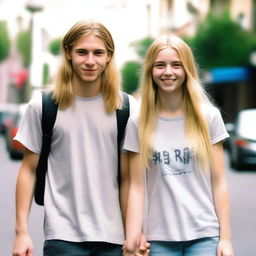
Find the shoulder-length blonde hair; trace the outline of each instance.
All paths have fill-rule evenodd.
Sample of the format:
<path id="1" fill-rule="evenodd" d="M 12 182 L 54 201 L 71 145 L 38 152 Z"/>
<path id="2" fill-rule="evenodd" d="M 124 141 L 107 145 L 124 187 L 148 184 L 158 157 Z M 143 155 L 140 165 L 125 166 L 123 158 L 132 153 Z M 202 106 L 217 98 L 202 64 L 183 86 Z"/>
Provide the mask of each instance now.
<path id="1" fill-rule="evenodd" d="M 185 115 L 185 128 L 186 136 L 199 162 L 199 165 L 204 169 L 209 167 L 211 159 L 211 144 L 209 131 L 206 119 L 202 111 L 202 104 L 206 103 L 211 104 L 204 91 L 200 83 L 198 74 L 193 54 L 190 48 L 183 40 L 176 36 L 162 36 L 154 41 L 148 50 L 145 61 L 141 85 L 142 89 L 141 102 L 141 110 L 139 120 L 139 130 L 140 154 L 142 166 L 148 167 L 149 163 L 149 159 L 152 153 L 152 142 L 158 114 L 159 102 L 157 94 L 157 87 L 154 83 L 152 76 L 153 65 L 158 54 L 162 49 L 171 48 L 176 50 L 180 58 L 185 71 L 186 77 L 183 87 L 183 107 Z"/>
<path id="2" fill-rule="evenodd" d="M 106 111 L 110 113 L 114 111 L 120 107 L 120 85 L 119 74 L 116 67 L 114 59 L 114 52 L 115 48 L 113 40 L 111 35 L 104 25 L 98 22 L 84 21 L 80 21 L 73 26 L 67 33 L 62 40 L 62 44 L 61 48 L 62 52 L 62 62 L 56 76 L 55 81 L 55 86 L 53 90 L 53 96 L 56 101 L 59 105 L 62 110 L 68 107 L 72 104 L 74 97 L 72 86 L 72 81 L 73 71 L 71 62 L 68 60 L 67 56 L 76 42 L 83 36 L 86 36 L 92 34 L 96 36 L 104 42 L 107 52 L 111 58 L 102 74 L 102 91 L 104 99 L 105 107 Z"/>

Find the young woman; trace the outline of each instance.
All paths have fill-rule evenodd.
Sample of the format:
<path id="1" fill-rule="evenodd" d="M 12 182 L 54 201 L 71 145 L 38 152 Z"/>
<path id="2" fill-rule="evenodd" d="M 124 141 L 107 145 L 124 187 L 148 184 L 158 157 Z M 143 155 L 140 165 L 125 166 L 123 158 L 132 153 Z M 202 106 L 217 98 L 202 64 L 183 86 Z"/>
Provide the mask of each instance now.
<path id="1" fill-rule="evenodd" d="M 228 136 L 219 110 L 211 104 L 200 84 L 192 51 L 183 40 L 175 36 L 158 38 L 150 47 L 146 57 L 142 81 L 141 109 L 139 114 L 132 115 L 129 119 L 125 141 L 124 148 L 129 151 L 129 161 L 131 181 L 127 210 L 125 256 L 139 255 L 138 245 L 143 230 L 151 244 L 150 256 L 233 256 L 229 220 L 229 203 L 227 185 L 224 174 L 224 165 L 223 142 Z"/>

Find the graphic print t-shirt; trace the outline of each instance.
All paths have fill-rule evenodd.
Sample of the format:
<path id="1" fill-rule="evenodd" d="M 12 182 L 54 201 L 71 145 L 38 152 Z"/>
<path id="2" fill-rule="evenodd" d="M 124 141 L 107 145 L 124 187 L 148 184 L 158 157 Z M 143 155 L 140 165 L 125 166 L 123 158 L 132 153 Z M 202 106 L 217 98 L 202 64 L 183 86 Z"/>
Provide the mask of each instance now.
<path id="1" fill-rule="evenodd" d="M 177 241 L 185 241 L 205 237 L 219 236 L 219 225 L 213 202 L 212 190 L 210 176 L 210 172 L 203 172 L 195 162 L 193 154 L 193 149 L 189 147 L 185 138 L 184 121 L 184 117 L 174 118 L 167 118 L 159 117 L 158 120 L 153 143 L 153 151 L 150 163 L 150 168 L 146 173 L 147 194 L 146 195 L 147 201 L 145 213 L 145 222 L 144 227 L 148 240 Z M 216 108 L 207 106 L 205 112 L 209 127 L 212 144 L 216 143 L 223 140 L 228 137 L 220 112 Z M 130 117 L 127 128 L 127 134 L 125 139 L 124 148 L 130 151 L 139 152 L 138 137 L 137 131 L 138 115 L 134 115 Z"/>

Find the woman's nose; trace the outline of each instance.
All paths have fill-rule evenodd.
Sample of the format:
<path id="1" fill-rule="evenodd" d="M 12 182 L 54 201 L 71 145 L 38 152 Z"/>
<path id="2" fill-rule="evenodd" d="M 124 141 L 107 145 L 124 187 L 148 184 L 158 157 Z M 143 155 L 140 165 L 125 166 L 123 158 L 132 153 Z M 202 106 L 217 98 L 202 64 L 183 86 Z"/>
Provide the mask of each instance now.
<path id="1" fill-rule="evenodd" d="M 165 72 L 165 74 L 172 74 L 173 73 L 173 69 L 171 65 L 167 64 L 169 65 L 166 65 Z"/>

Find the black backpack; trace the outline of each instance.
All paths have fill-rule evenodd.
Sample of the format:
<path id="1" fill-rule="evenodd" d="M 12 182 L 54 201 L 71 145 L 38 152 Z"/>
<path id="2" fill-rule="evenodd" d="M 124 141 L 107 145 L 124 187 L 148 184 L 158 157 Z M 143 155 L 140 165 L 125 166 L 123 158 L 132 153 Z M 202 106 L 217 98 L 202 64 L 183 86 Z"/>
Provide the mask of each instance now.
<path id="1" fill-rule="evenodd" d="M 51 145 L 51 140 L 53 127 L 55 122 L 58 108 L 58 106 L 55 102 L 52 97 L 52 92 L 42 91 L 42 146 L 39 160 L 38 165 L 36 169 L 36 174 L 35 197 L 35 202 L 39 205 L 44 205 L 45 178 L 46 177 L 48 156 L 50 151 Z M 116 114 L 118 134 L 117 138 L 118 148 L 118 181 L 120 184 L 120 145 L 122 140 L 123 140 L 125 128 L 130 114 L 130 110 L 128 94 L 122 92 L 123 98 L 123 109 L 117 109 Z"/>

